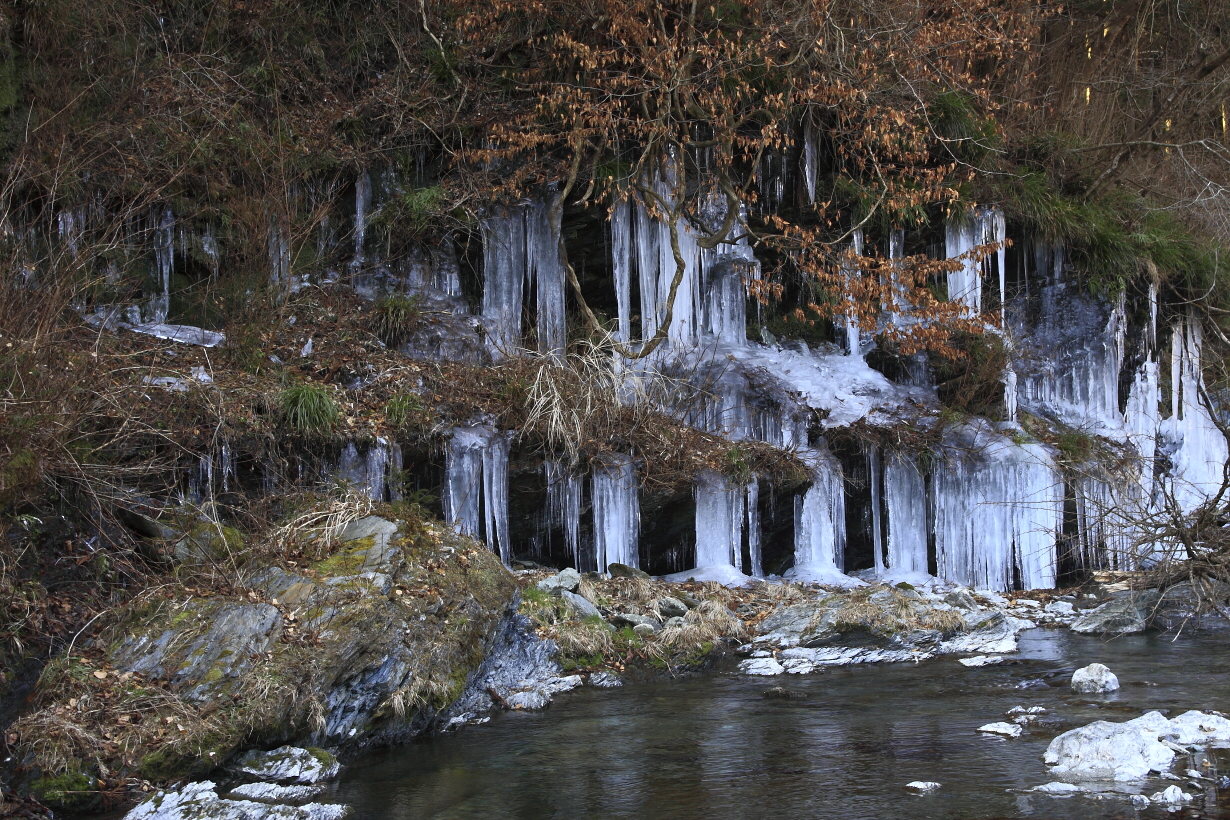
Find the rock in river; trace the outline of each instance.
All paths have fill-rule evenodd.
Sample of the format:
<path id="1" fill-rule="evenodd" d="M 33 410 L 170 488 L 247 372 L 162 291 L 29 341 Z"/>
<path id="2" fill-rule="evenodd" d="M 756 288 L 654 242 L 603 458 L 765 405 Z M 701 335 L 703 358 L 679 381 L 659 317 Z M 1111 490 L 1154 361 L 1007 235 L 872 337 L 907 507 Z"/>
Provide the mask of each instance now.
<path id="1" fill-rule="evenodd" d="M 1094 663 L 1074 671 L 1071 681 L 1071 687 L 1073 691 L 1082 694 L 1098 694 L 1112 692 L 1119 689 L 1119 682 L 1116 675 L 1101 663 Z"/>

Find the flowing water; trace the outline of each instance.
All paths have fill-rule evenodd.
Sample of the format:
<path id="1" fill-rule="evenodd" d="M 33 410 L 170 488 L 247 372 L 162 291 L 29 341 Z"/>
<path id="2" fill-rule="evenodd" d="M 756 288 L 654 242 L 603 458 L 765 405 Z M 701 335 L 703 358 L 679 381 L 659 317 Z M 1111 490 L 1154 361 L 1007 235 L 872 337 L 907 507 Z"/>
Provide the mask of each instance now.
<path id="1" fill-rule="evenodd" d="M 1155 807 L 1137 811 L 1125 799 L 1057 798 L 1018 791 L 1050 781 L 1040 757 L 1054 734 L 1099 719 L 1122 721 L 1154 708 L 1176 714 L 1191 708 L 1230 710 L 1230 664 L 1217 637 L 1127 636 L 1109 642 L 1060 630 L 1032 630 L 1021 635 L 1021 651 L 1001 665 L 968 669 L 949 657 L 922 663 L 835 668 L 823 674 L 758 679 L 721 672 L 679 680 L 632 683 L 615 690 L 586 689 L 561 696 L 547 711 L 500 714 L 489 724 L 364 757 L 351 763 L 332 797 L 355 807 L 355 818 L 673 818 L 1010 818 L 1230 817 L 1210 788 L 1206 808 L 1171 814 Z M 1106 663 L 1120 678 L 1122 690 L 1107 696 L 1077 696 L 1067 688 L 1072 668 L 1096 661 Z M 1017 705 L 1046 707 L 1047 713 L 1020 738 L 1006 739 L 974 731 Z M 942 788 L 925 796 L 912 793 L 904 784 L 917 780 L 941 782 Z M 762 692 L 778 684 L 805 698 L 769 699 Z M 1150 794 L 1169 784 L 1155 780 L 1120 788 Z"/>

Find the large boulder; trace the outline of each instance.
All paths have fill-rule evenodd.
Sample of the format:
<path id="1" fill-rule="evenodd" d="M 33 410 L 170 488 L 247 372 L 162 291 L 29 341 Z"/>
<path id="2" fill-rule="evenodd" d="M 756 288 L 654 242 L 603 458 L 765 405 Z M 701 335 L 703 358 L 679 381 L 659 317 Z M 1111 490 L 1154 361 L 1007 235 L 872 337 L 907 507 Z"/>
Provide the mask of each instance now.
<path id="1" fill-rule="evenodd" d="M 215 785 L 211 780 L 187 784 L 175 791 L 160 791 L 125 815 L 124 820 L 256 820 L 341 820 L 350 814 L 346 805 L 311 803 L 304 805 L 279 805 L 242 799 L 227 799 L 219 796 Z"/>
<path id="2" fill-rule="evenodd" d="M 1156 591 L 1122 592 L 1107 602 L 1083 614 L 1069 625 L 1072 631 L 1082 634 L 1113 635 L 1138 633 L 1146 629 L 1153 610 L 1160 598 Z"/>
<path id="3" fill-rule="evenodd" d="M 115 613 L 113 624 L 86 650 L 85 656 L 50 665 L 33 697 L 34 707 L 11 727 L 18 753 L 37 763 L 49 756 L 45 728 L 49 721 L 79 723 L 80 732 L 59 732 L 55 756 L 80 772 L 105 771 L 157 781 L 207 774 L 256 737 L 266 744 L 357 747 L 405 739 L 435 725 L 438 713 L 460 697 L 510 610 L 517 584 L 490 549 L 438 522 L 414 520 L 402 524 L 371 515 L 347 525 L 317 561 L 296 566 L 251 563 L 240 569 L 248 584 L 212 592 L 167 589 Z M 116 742 L 86 744 L 97 728 L 102 723 Z M 147 731 L 155 723 L 169 728 L 164 733 Z"/>
<path id="4" fill-rule="evenodd" d="M 1053 738 L 1044 755 L 1044 762 L 1052 767 L 1052 774 L 1066 781 L 1087 781 L 1091 780 L 1124 781 L 1141 779 L 1153 772 L 1162 772 L 1168 769 L 1173 761 L 1175 752 L 1159 740 L 1156 731 L 1130 721 L 1126 723 L 1097 721 L 1086 726 L 1071 730 Z"/>

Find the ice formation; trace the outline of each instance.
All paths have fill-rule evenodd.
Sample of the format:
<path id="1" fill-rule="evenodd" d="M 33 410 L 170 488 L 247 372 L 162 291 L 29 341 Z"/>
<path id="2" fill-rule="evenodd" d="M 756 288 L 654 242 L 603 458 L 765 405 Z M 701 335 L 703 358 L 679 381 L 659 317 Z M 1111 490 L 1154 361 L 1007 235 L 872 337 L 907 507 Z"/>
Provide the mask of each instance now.
<path id="1" fill-rule="evenodd" d="M 707 469 L 694 479 L 695 568 L 679 575 L 738 583 L 765 573 L 768 525 L 788 529 L 793 504 L 793 578 L 851 584 L 845 569 L 905 580 L 929 574 L 992 589 L 1051 586 L 1063 562 L 1083 568 L 1129 568 L 1143 558 L 1136 522 L 1169 497 L 1189 511 L 1221 484 L 1228 452 L 1202 380 L 1200 323 L 1187 315 L 1159 317 L 1158 293 L 1108 300 L 1088 295 L 1074 278 L 1062 248 L 1021 236 L 1009 258 L 1005 214 L 993 206 L 955 214 L 933 254 L 955 260 L 946 280 L 948 297 L 1003 340 L 1005 352 L 1003 424 L 974 419 L 947 427 L 931 458 L 901 445 L 872 445 L 853 455 L 837 446 L 831 432 L 857 424 L 883 428 L 935 426 L 939 398 L 924 356 L 902 361 L 906 372 L 891 379 L 866 361 L 876 341 L 853 309 L 838 308 L 833 343 L 778 342 L 765 329 L 749 340 L 747 330 L 763 308 L 748 296 L 761 273 L 747 230 L 749 216 L 704 185 L 679 186 L 670 163 L 609 213 L 615 335 L 630 348 L 664 337 L 654 354 L 633 363 L 613 362 L 645 385 L 662 379 L 660 410 L 731 442 L 760 441 L 792 452 L 806 464 L 811 481 L 764 521 L 774 476 L 732 478 Z M 428 301 L 440 330 L 401 349 L 415 356 L 477 359 L 566 349 L 568 317 L 558 218 L 549 195 L 489 211 L 480 222 L 483 256 L 480 304 L 467 305 L 458 258 L 448 242 L 386 260 L 370 235 L 382 202 L 403 188 L 386 173 L 368 169 L 356 176 L 352 214 L 321 225 L 319 257 L 338 258 L 364 296 L 405 291 Z M 611 563 L 640 564 L 640 477 L 634 457 L 620 454 L 588 467 L 545 462 L 546 509 L 538 514 L 577 566 L 603 570 Z M 509 562 L 516 538 L 508 529 L 510 435 L 477 421 L 452 431 L 446 450 L 443 513 L 462 532 L 481 538 Z M 222 334 L 168 323 L 177 246 L 192 242 L 215 274 L 221 255 L 211 228 L 189 228 L 163 207 L 147 217 L 152 276 L 141 301 L 83 308 L 90 322 L 202 345 L 220 344 Z M 818 183 L 816 131 L 805 126 L 797 164 L 768 157 L 755 169 L 762 191 L 758 214 L 785 202 L 791 186 L 814 202 Z M 395 498 L 388 476 L 400 467 L 397 443 L 380 440 L 344 448 L 335 471 L 376 498 Z M 1115 467 L 1064 460 L 1014 423 L 1026 414 L 1051 420 L 1067 437 L 1088 437 L 1113 450 Z M 894 229 L 883 236 L 892 293 L 878 320 L 881 328 L 917 322 L 894 261 L 905 257 L 907 235 Z M 272 221 L 267 239 L 271 279 L 293 289 L 287 231 Z M 70 254 L 80 245 L 91 211 L 80 208 L 59 211 L 54 230 Z M 201 499 L 235 477 L 212 458 L 202 462 L 188 482 Z M 850 254 L 876 253 L 860 231 L 853 231 Z M 853 300 L 860 271 L 850 262 L 847 291 L 831 298 Z M 866 487 L 846 474 L 851 458 Z M 846 533 L 847 511 L 863 523 Z M 674 566 L 688 566 L 688 542 Z M 593 531 L 581 522 L 592 507 Z M 1064 532 L 1065 504 L 1073 516 Z"/>
<path id="2" fill-rule="evenodd" d="M 638 546 L 640 528 L 639 481 L 634 463 L 630 457 L 621 455 L 607 459 L 607 463 L 594 469 L 592 475 L 593 521 L 596 564 L 601 571 L 612 563 L 619 563 L 634 567 L 639 567 Z"/>
<path id="3" fill-rule="evenodd" d="M 482 316 L 489 344 L 500 354 L 510 354 L 522 346 L 522 312 L 527 286 L 533 289 L 536 324 L 537 349 L 544 353 L 562 351 L 566 340 L 564 273 L 558 250 L 559 226 L 552 223 L 550 207 L 541 200 L 486 216 L 481 223 L 484 245 L 484 282 L 482 304 Z"/>
<path id="4" fill-rule="evenodd" d="M 510 443 L 506 435 L 488 426 L 456 428 L 451 435 L 446 453 L 445 514 L 460 533 L 480 538 L 494 548 L 506 563 L 512 559 L 508 530 L 508 466 Z"/>

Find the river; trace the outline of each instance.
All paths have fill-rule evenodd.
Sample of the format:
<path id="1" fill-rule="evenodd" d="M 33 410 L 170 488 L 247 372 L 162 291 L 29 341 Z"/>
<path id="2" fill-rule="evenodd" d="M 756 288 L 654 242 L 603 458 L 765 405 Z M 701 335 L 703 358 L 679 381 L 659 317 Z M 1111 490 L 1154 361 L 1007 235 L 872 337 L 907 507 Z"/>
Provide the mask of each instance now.
<path id="1" fill-rule="evenodd" d="M 1060 732 L 1099 719 L 1121 721 L 1155 708 L 1175 715 L 1192 708 L 1230 710 L 1230 666 L 1221 641 L 1212 636 L 1127 636 L 1107 641 L 1057 629 L 1022 632 L 1019 652 L 999 665 L 965 669 L 952 656 L 915 664 L 842 667 L 814 675 L 753 678 L 722 671 L 683 679 L 633 683 L 616 690 L 585 689 L 561 696 L 548 711 L 504 713 L 487 724 L 353 760 L 330 797 L 354 806 L 356 818 L 673 818 L 1008 818 L 1230 817 L 1230 791 L 1220 807 L 1211 788 L 1204 808 L 1171 815 L 1156 806 L 1137 811 L 1125 799 L 1059 798 L 1020 791 L 1050 781 L 1041 757 L 1050 739 Z M 1117 673 L 1123 688 L 1109 696 L 1076 695 L 1067 687 L 1072 669 L 1098 660 Z M 1042 706 L 1048 711 L 1018 739 L 1007 739 L 975 731 L 1016 706 Z M 939 790 L 918 795 L 904 786 L 911 781 L 939 781 Z M 1157 779 L 1122 789 L 1152 793 L 1168 784 Z M 780 683 L 799 698 L 768 698 L 762 693 Z M 1219 759 L 1196 763 L 1215 776 Z"/>

